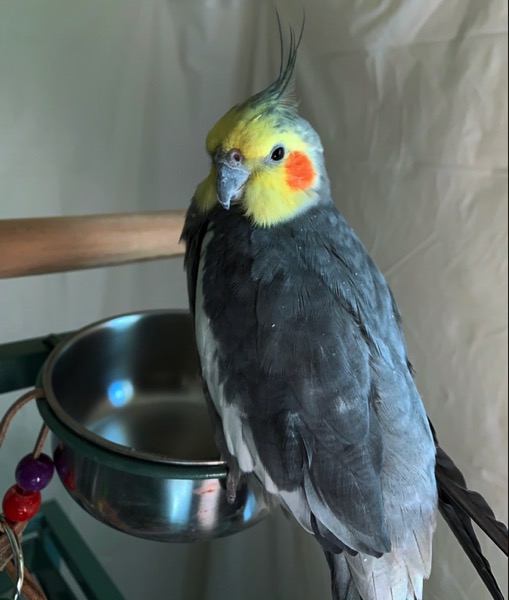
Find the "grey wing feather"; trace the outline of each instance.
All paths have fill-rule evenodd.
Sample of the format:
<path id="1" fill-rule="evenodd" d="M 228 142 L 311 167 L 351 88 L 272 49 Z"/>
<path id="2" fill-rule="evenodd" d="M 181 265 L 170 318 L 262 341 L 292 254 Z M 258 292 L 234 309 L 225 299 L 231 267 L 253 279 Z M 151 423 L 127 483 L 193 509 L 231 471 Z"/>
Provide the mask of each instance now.
<path id="1" fill-rule="evenodd" d="M 339 220 L 334 229 L 319 228 L 315 239 L 311 239 L 308 228 L 305 248 L 313 247 L 314 252 L 299 252 L 302 239 L 297 235 L 281 235 L 286 246 L 277 248 L 278 254 L 270 269 L 263 266 L 253 268 L 252 275 L 259 283 L 256 303 L 257 321 L 257 348 L 264 380 L 275 380 L 281 373 L 289 382 L 286 397 L 292 397 L 287 407 L 295 416 L 294 428 L 298 431 L 307 459 L 304 463 L 303 483 L 310 509 L 319 522 L 314 528 L 327 545 L 327 531 L 338 537 L 348 548 L 377 556 L 390 550 L 391 545 L 386 526 L 382 490 L 382 455 L 390 455 L 390 448 L 384 448 L 384 437 L 402 426 L 412 430 L 414 418 L 418 419 L 414 436 L 421 437 L 426 452 L 413 454 L 416 462 L 425 461 L 424 470 L 432 470 L 434 449 L 426 419 L 407 366 L 406 353 L 392 296 L 381 275 L 368 258 L 360 243 L 351 237 L 351 230 L 341 231 Z M 278 458 L 279 468 L 274 465 L 274 456 L 269 453 L 261 460 L 273 477 L 295 462 L 295 453 Z M 254 433 L 260 448 L 270 446 L 269 438 L 278 437 L 284 441 L 288 436 L 287 428 L 276 431 Z M 429 511 L 433 512 L 433 476 L 428 480 Z M 395 487 L 405 475 L 396 471 L 389 474 Z M 268 236 L 258 244 L 268 250 L 273 243 Z M 280 474 L 279 482 L 282 487 L 291 483 Z M 341 239 L 351 246 L 341 252 Z M 381 422 L 388 423 L 389 432 L 381 429 Z M 349 264 L 338 257 L 343 254 L 349 258 Z M 326 238 L 330 230 L 335 239 Z"/>

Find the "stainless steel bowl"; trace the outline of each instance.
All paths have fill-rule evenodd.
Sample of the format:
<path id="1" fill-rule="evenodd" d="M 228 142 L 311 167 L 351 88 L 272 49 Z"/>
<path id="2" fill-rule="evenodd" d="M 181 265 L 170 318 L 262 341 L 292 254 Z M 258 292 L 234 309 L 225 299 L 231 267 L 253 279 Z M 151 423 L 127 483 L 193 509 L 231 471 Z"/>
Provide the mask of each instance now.
<path id="1" fill-rule="evenodd" d="M 271 505 L 257 481 L 251 481 L 240 489 L 235 503 L 231 505 L 226 501 L 225 486 L 227 467 L 219 458 L 201 391 L 198 362 L 190 314 L 183 311 L 148 311 L 141 313 L 117 316 L 88 326 L 57 346 L 48 359 L 42 371 L 42 386 L 46 397 L 37 401 L 41 414 L 53 433 L 54 458 L 60 478 L 72 497 L 93 516 L 112 527 L 136 536 L 161 541 L 193 541 L 232 534 L 252 525 L 268 514 Z"/>

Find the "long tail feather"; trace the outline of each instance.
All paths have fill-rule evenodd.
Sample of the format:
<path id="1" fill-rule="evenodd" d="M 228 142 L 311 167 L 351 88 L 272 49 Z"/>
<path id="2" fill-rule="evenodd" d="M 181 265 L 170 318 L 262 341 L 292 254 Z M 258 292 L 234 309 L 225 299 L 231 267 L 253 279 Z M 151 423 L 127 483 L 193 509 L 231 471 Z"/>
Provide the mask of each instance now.
<path id="1" fill-rule="evenodd" d="M 467 488 L 465 479 L 450 457 L 438 445 L 437 452 L 436 474 L 438 485 L 444 489 L 454 505 L 462 509 L 488 536 L 507 557 L 509 550 L 509 544 L 508 529 L 504 524 L 497 520 L 492 510 L 484 498 L 478 493 Z"/>
<path id="2" fill-rule="evenodd" d="M 491 570 L 491 567 L 488 561 L 482 553 L 479 543 L 471 524 L 469 518 L 461 517 L 453 506 L 446 502 L 440 495 L 439 506 L 440 512 L 475 568 L 494 600 L 504 600 L 502 593 Z"/>
<path id="3" fill-rule="evenodd" d="M 472 524 L 472 519 L 507 556 L 509 543 L 508 531 L 506 526 L 497 520 L 492 510 L 484 498 L 478 493 L 468 489 L 464 476 L 451 459 L 438 444 L 435 432 L 432 426 L 437 451 L 436 462 L 436 476 L 439 500 L 439 510 L 488 589 L 495 600 L 503 600 L 503 596 L 494 576 L 489 562 L 483 554 L 482 550 Z"/>
<path id="4" fill-rule="evenodd" d="M 336 554 L 325 550 L 325 555 L 331 571 L 332 589 L 332 600 L 361 600 L 362 599 L 356 587 L 348 564 L 345 557 L 344 553 Z"/>

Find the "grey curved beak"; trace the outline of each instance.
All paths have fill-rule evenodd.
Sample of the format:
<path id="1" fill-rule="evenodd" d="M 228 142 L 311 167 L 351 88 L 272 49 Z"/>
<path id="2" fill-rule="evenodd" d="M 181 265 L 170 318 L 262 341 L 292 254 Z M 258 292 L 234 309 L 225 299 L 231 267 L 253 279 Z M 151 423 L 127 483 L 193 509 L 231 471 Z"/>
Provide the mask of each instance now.
<path id="1" fill-rule="evenodd" d="M 249 176 L 249 170 L 240 164 L 233 166 L 224 160 L 218 160 L 216 164 L 216 182 L 217 200 L 227 211 L 232 201 L 240 194 L 241 189 L 246 182 Z"/>

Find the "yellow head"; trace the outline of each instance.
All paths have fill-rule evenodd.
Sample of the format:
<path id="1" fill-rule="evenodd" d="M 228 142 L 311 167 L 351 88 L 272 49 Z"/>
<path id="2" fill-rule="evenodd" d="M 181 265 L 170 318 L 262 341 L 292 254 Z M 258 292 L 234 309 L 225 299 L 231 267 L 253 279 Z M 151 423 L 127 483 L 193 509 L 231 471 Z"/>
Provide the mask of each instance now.
<path id="1" fill-rule="evenodd" d="M 280 70 L 279 78 L 269 87 L 243 103 L 232 108 L 216 123 L 207 135 L 206 148 L 212 160 L 211 171 L 198 187 L 195 196 L 196 205 L 203 213 L 211 210 L 218 202 L 227 210 L 232 202 L 240 203 L 246 216 L 259 226 L 270 226 L 289 219 L 313 205 L 317 200 L 319 191 L 327 182 L 322 156 L 323 150 L 318 136 L 309 124 L 297 114 L 296 105 L 289 94 L 298 45 L 292 37 L 290 52 L 286 66 Z"/>

